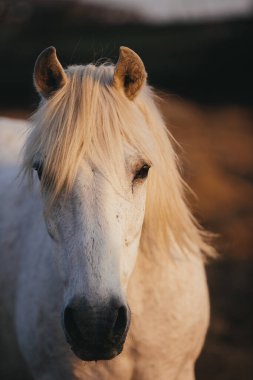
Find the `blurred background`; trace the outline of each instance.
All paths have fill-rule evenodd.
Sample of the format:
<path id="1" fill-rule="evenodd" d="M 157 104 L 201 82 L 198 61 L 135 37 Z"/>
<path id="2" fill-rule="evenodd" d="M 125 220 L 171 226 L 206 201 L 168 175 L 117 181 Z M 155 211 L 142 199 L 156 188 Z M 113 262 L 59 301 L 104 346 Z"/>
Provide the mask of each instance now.
<path id="1" fill-rule="evenodd" d="M 44 48 L 53 45 L 57 48 L 58 55 L 63 65 L 93 62 L 108 57 L 115 63 L 120 45 L 124 45 L 133 49 L 142 57 L 149 75 L 149 83 L 161 93 L 162 100 L 160 104 L 169 128 L 181 145 L 178 152 L 184 164 L 183 175 L 198 197 L 189 199 L 195 214 L 206 228 L 217 234 L 214 243 L 220 254 L 220 258 L 208 264 L 207 271 L 211 297 L 212 309 L 211 323 L 205 347 L 198 361 L 196 371 L 198 380 L 253 380 L 253 152 L 253 54 L 253 2 L 249 0 L 95 0 L 86 1 L 68 0 L 0 0 L 0 115 L 18 118 L 28 118 L 38 104 L 38 98 L 33 88 L 32 79 L 33 66 L 37 56 Z"/>

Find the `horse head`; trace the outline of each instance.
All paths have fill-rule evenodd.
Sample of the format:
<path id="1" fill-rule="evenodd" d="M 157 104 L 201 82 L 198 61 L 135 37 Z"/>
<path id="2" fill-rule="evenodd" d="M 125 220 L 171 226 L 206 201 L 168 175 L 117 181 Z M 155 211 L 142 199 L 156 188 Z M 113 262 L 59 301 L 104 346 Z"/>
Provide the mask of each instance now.
<path id="1" fill-rule="evenodd" d="M 38 175 L 41 185 L 45 220 L 64 285 L 64 298 L 62 310 L 62 324 L 66 339 L 77 356 L 85 361 L 111 359 L 122 351 L 130 323 L 130 309 L 127 302 L 127 287 L 135 265 L 144 220 L 148 173 L 151 163 L 139 147 L 131 142 L 131 130 L 136 129 L 145 130 L 146 120 L 135 101 L 141 91 L 145 88 L 146 74 L 144 66 L 137 54 L 128 48 L 122 47 L 116 66 L 103 65 L 73 66 L 64 70 L 57 58 L 55 48 L 51 47 L 42 52 L 36 62 L 34 72 L 34 84 L 42 99 L 38 112 L 36 131 L 32 132 L 26 149 L 29 150 L 31 165 Z M 128 128 L 129 137 L 125 132 Z"/>

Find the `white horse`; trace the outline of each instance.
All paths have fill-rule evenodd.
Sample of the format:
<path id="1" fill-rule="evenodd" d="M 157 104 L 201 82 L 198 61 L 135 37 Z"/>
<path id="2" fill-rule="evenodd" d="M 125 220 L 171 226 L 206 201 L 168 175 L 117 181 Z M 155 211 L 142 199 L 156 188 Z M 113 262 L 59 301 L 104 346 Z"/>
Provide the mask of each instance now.
<path id="1" fill-rule="evenodd" d="M 0 318 L 0 378 L 4 380 L 34 379 L 39 380 L 101 379 L 134 380 L 194 380 L 194 365 L 203 345 L 209 320 L 209 301 L 204 266 L 204 257 L 212 255 L 214 250 L 205 242 L 204 234 L 197 225 L 184 200 L 184 186 L 178 171 L 170 137 L 155 102 L 154 95 L 146 83 L 146 71 L 138 55 L 126 47 L 121 47 L 117 65 L 103 65 L 71 66 L 64 70 L 57 58 L 55 49 L 51 47 L 41 53 L 35 65 L 34 76 L 35 87 L 43 99 L 30 124 L 29 135 L 25 142 L 22 169 L 31 178 L 36 170 L 32 189 L 25 180 L 20 185 L 15 179 L 18 172 L 15 154 L 5 160 L 2 153 L 1 191 Z M 8 144 L 2 136 L 2 146 L 8 153 Z"/>

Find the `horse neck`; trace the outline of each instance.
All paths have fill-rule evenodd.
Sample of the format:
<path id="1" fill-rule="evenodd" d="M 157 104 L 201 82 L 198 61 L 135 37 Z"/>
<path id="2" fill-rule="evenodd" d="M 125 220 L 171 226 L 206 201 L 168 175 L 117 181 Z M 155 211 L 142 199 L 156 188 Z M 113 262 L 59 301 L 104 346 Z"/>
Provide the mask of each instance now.
<path id="1" fill-rule="evenodd" d="M 150 299 L 158 299 L 166 304 L 168 301 L 168 297 L 173 296 L 177 291 L 179 297 L 185 297 L 187 287 L 191 280 L 191 276 L 196 276 L 202 280 L 204 269 L 203 261 L 201 257 L 191 252 L 187 254 L 171 247 L 171 250 L 167 247 L 162 250 L 153 252 L 145 252 L 140 250 L 138 256 L 135 268 L 129 284 L 128 290 L 129 304 L 133 305 L 133 309 L 140 309 Z"/>

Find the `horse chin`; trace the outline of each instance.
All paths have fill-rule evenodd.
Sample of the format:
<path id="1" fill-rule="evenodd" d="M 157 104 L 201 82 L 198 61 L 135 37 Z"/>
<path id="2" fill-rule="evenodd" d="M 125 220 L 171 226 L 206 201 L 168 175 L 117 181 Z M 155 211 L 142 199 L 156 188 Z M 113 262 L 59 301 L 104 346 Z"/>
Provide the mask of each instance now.
<path id="1" fill-rule="evenodd" d="M 83 361 L 93 361 L 110 360 L 114 358 L 122 352 L 124 343 L 118 347 L 109 348 L 105 350 L 99 349 L 99 348 L 95 350 L 91 351 L 84 348 L 71 347 L 71 349 L 76 356 Z"/>

